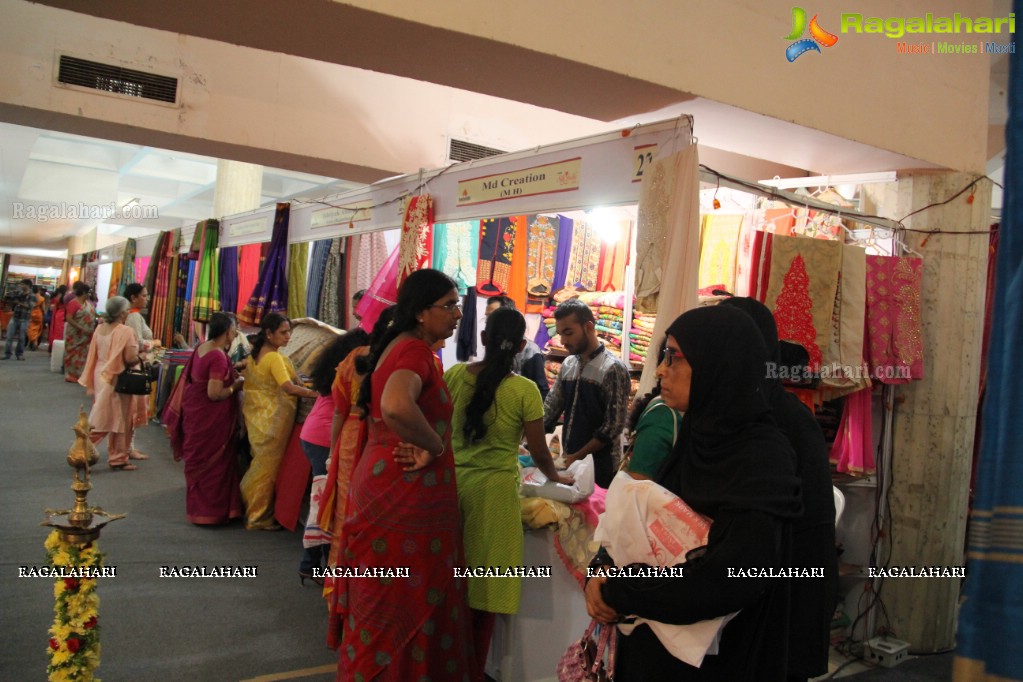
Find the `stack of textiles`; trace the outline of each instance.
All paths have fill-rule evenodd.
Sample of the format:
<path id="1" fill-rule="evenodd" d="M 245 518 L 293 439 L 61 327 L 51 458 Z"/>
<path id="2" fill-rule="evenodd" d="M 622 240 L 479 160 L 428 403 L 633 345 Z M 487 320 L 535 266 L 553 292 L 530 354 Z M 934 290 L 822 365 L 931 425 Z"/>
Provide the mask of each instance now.
<path id="1" fill-rule="evenodd" d="M 655 315 L 651 314 L 634 311 L 633 315 L 632 326 L 630 330 L 630 360 L 639 363 L 645 363 L 646 359 L 652 339 L 652 335 L 655 322 Z"/>
<path id="2" fill-rule="evenodd" d="M 620 353 L 623 339 L 624 295 L 619 292 L 584 292 L 579 294 L 579 299 L 588 305 L 593 312 L 596 322 L 596 329 L 598 337 L 611 349 Z"/>

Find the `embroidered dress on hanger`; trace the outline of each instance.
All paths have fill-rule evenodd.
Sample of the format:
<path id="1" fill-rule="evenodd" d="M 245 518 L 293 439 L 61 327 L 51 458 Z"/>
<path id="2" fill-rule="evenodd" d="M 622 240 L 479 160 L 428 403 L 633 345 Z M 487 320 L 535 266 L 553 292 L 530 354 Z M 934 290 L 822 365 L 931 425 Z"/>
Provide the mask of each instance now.
<path id="1" fill-rule="evenodd" d="M 739 245 L 739 236 L 743 221 L 743 215 L 725 215 L 706 215 L 703 220 L 698 287 L 702 289 L 707 287 L 722 288 L 727 291 L 734 292 L 737 254 Z"/>
<path id="2" fill-rule="evenodd" d="M 527 302 L 525 312 L 530 313 L 540 312 L 548 296 L 552 293 L 557 259 L 557 250 L 560 220 L 558 216 L 535 215 L 528 218 Z"/>
<path id="3" fill-rule="evenodd" d="M 830 371 L 821 377 L 822 400 L 831 400 L 871 386 L 868 372 L 864 371 L 864 339 L 866 304 L 866 253 L 863 248 L 852 245 L 842 245 L 842 265 L 837 286 L 835 304 L 832 317 L 829 347 L 825 354 L 825 363 L 840 371 Z"/>
<path id="4" fill-rule="evenodd" d="M 434 268 L 441 270 L 455 281 L 460 295 L 465 295 L 468 288 L 475 284 L 479 244 L 478 236 L 479 226 L 478 221 L 463 221 L 451 223 L 440 223 L 433 226 L 433 258 Z"/>
<path id="5" fill-rule="evenodd" d="M 589 291 L 597 291 L 597 282 L 599 267 L 601 241 L 597 232 L 590 223 L 580 220 L 576 220 L 573 227 L 572 244 L 566 281 L 566 286 L 573 286 Z"/>
<path id="6" fill-rule="evenodd" d="M 399 251 L 398 286 L 414 271 L 430 267 L 432 246 L 433 204 L 432 196 L 427 194 L 410 197 L 406 199 Z"/>
<path id="7" fill-rule="evenodd" d="M 481 297 L 488 297 L 503 294 L 507 291 L 511 272 L 511 265 L 514 247 L 516 225 L 510 218 L 480 220 L 480 229 L 479 260 L 477 271 L 476 290 Z"/>
<path id="8" fill-rule="evenodd" d="M 922 329 L 920 316 L 922 272 L 922 259 L 916 258 L 877 256 L 868 255 L 866 259 L 866 306 L 869 364 L 874 378 L 883 383 L 899 384 L 923 377 Z"/>
<path id="9" fill-rule="evenodd" d="M 798 342 L 806 348 L 810 356 L 810 368 L 819 370 L 828 346 L 843 245 L 837 242 L 775 235 L 772 242 L 771 271 L 766 304 L 771 308 L 777 322 L 779 339 Z"/>

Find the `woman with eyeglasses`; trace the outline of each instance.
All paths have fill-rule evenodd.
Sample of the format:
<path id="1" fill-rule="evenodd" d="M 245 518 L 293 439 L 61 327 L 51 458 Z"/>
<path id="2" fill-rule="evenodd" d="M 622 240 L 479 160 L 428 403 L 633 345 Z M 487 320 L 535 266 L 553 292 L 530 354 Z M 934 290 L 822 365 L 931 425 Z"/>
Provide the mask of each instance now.
<path id="1" fill-rule="evenodd" d="M 470 621 L 463 578 L 455 577 L 454 568 L 464 565 L 451 438 L 452 400 L 430 347 L 453 334 L 461 317 L 458 293 L 452 280 L 438 270 L 426 269 L 411 273 L 399 290 L 391 327 L 370 349 L 370 370 L 362 382 L 358 403 L 368 416 L 367 442 L 352 471 L 338 570 L 362 572 L 376 568 L 408 567 L 408 577 L 341 577 L 334 582 L 343 612 L 344 629 L 338 664 L 338 680 L 468 680 L 472 656 Z"/>
<path id="2" fill-rule="evenodd" d="M 708 680 L 735 682 L 785 682 L 787 674 L 785 648 L 788 628 L 787 579 L 766 577 L 769 571 L 789 566 L 791 522 L 802 514 L 798 479 L 794 473 L 794 455 L 786 437 L 776 426 L 762 388 L 767 357 L 763 339 L 752 319 L 740 310 L 718 306 L 691 310 L 678 317 L 668 329 L 665 356 L 657 371 L 665 404 L 684 413 L 676 445 L 656 481 L 712 522 L 706 545 L 688 552 L 683 578 L 593 577 L 584 587 L 588 611 L 599 623 L 613 623 L 630 616 L 672 625 L 685 625 L 738 612 L 723 628 L 717 654 L 705 656 L 699 668 L 674 657 L 646 624 L 637 625 L 628 636 L 619 633 L 615 677 L 619 681 Z M 603 552 L 598 564 L 609 564 L 610 558 Z M 741 568 L 745 577 L 734 577 Z"/>

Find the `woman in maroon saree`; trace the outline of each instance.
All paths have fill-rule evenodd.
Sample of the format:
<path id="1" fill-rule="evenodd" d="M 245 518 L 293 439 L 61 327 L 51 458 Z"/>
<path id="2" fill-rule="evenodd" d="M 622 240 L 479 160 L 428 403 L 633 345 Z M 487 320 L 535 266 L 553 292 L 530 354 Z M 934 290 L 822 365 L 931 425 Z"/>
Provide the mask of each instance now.
<path id="1" fill-rule="evenodd" d="M 225 524 L 243 515 L 239 486 L 239 475 L 235 451 L 239 400 L 236 395 L 244 381 L 234 369 L 226 353 L 238 332 L 233 316 L 218 311 L 211 316 L 209 326 L 210 339 L 196 349 L 186 365 L 179 381 L 183 382 L 179 409 L 167 411 L 168 430 L 175 459 L 185 461 L 186 495 L 186 515 L 191 523 L 201 525 Z"/>

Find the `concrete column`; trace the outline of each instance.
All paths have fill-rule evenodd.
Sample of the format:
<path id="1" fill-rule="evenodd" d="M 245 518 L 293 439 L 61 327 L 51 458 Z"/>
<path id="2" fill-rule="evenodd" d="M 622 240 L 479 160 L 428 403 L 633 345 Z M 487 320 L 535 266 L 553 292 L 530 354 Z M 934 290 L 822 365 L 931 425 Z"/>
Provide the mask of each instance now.
<path id="1" fill-rule="evenodd" d="M 985 235 L 907 233 L 906 244 L 922 254 L 924 261 L 921 308 L 925 378 L 896 388 L 890 505 L 891 520 L 885 531 L 880 557 L 891 556 L 890 566 L 963 566 L 968 499 L 977 406 L 989 238 Z M 953 647 L 961 580 L 952 578 L 889 578 L 884 581 L 882 595 L 890 623 L 878 611 L 875 623 L 879 627 L 889 624 L 896 638 L 910 642 L 912 652 L 933 652 Z M 898 218 L 954 195 L 977 176 L 960 173 L 914 172 L 881 189 L 868 190 L 882 215 Z M 986 231 L 991 223 L 991 184 L 982 180 L 973 191 L 973 203 L 967 201 L 970 191 L 942 206 L 933 207 L 905 220 L 906 227 L 919 230 Z"/>
<path id="2" fill-rule="evenodd" d="M 255 209 L 260 206 L 261 197 L 263 166 L 235 161 L 219 159 L 217 169 L 217 176 L 214 194 L 213 216 L 219 220 L 231 215 Z"/>

